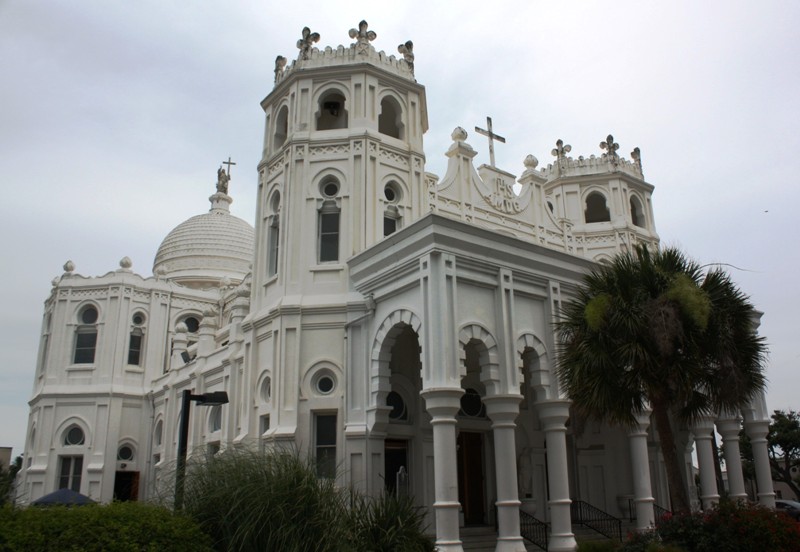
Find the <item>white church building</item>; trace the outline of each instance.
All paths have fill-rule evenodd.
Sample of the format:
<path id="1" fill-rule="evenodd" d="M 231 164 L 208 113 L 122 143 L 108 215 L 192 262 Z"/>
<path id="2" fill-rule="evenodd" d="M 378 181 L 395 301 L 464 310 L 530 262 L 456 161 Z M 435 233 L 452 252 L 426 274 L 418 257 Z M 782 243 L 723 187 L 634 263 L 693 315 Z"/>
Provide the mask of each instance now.
<path id="1" fill-rule="evenodd" d="M 316 457 L 320 474 L 374 495 L 387 490 L 409 493 L 426 510 L 440 550 L 459 551 L 464 526 L 497 526 L 497 550 L 524 551 L 519 511 L 549 524 L 549 550 L 575 550 L 571 503 L 585 503 L 622 519 L 634 512 L 640 527 L 652 523 L 654 505 L 669 508 L 669 495 L 656 437 L 645 416 L 637 429 L 614 428 L 592 421 L 576 424 L 554 374 L 554 321 L 594 264 L 639 244 L 657 244 L 651 185 L 644 180 L 638 147 L 625 159 L 610 134 L 597 151 L 571 158 L 569 146 L 558 139 L 551 163 L 542 166 L 531 154 L 515 174 L 490 164 L 474 167 L 475 148 L 464 128 L 454 129 L 444 176 L 427 173 L 423 137 L 428 125 L 425 88 L 415 80 L 412 42 L 401 45 L 399 58 L 374 49 L 375 33 L 362 21 L 348 46 L 316 48 L 319 35 L 303 29 L 296 61 L 276 60 L 274 88 L 261 103 L 265 116 L 263 155 L 259 164 L 255 227 L 230 214 L 229 171 L 219 170 L 209 211 L 178 224 L 161 242 L 149 277 L 135 273 L 126 257 L 115 271 L 96 277 L 82 276 L 68 261 L 46 300 L 18 495 L 26 503 L 60 488 L 71 488 L 99 501 L 149 499 L 176 459 L 182 393 L 228 392 L 229 405 L 191 407 L 189 454 L 214 453 L 239 445 L 267 449 L 290 446 Z M 743 421 L 755 448 L 760 500 L 774 504 L 766 452 L 767 411 L 763 400 L 738 418 L 708 421 L 680 433 L 687 450 L 687 480 L 693 490 L 692 444 L 700 467 L 700 489 L 692 496 L 705 506 L 718 499 L 709 439 L 714 424 L 724 439 L 730 494 L 745 496 L 738 456 L 738 433 Z M 496 141 L 490 122 L 482 133 Z"/>

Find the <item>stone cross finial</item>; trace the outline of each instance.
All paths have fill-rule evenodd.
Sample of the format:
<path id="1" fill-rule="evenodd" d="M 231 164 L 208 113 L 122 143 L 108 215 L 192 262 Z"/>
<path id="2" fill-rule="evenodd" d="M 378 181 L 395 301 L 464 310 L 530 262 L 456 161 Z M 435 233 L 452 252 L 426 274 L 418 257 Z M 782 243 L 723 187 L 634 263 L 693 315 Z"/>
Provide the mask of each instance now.
<path id="1" fill-rule="evenodd" d="M 283 56 L 278 55 L 275 60 L 275 66 L 274 71 L 275 77 L 274 82 L 277 83 L 282 75 L 284 71 L 285 67 L 287 63 L 287 58 Z"/>
<path id="2" fill-rule="evenodd" d="M 565 158 L 567 154 L 571 151 L 571 145 L 567 144 L 565 145 L 561 139 L 557 139 L 556 146 L 551 152 L 553 156 L 556 156 L 559 161 Z"/>
<path id="3" fill-rule="evenodd" d="M 299 59 L 305 60 L 309 59 L 312 45 L 320 40 L 320 33 L 312 33 L 308 27 L 304 27 L 302 30 L 302 37 L 297 42 L 297 48 L 300 50 Z"/>
<path id="4" fill-rule="evenodd" d="M 403 44 L 398 45 L 398 52 L 403 54 L 405 60 L 409 67 L 413 76 L 414 73 L 414 61 L 415 57 L 413 51 L 413 43 L 410 39 Z"/>
<path id="5" fill-rule="evenodd" d="M 482 129 L 476 126 L 475 131 L 480 134 L 488 137 L 489 141 L 490 163 L 490 167 L 495 167 L 495 161 L 493 141 L 496 140 L 502 143 L 505 143 L 505 138 L 493 133 L 492 126 L 492 119 L 489 117 L 487 117 L 487 126 L 488 130 Z"/>
<path id="6" fill-rule="evenodd" d="M 631 153 L 631 158 L 633 159 L 635 164 L 638 168 L 641 173 L 642 171 L 641 154 L 640 149 L 639 147 L 635 147 L 633 151 Z"/>
<path id="7" fill-rule="evenodd" d="M 223 165 L 227 165 L 227 175 L 229 179 L 230 177 L 230 169 L 232 165 L 236 165 L 237 163 L 231 161 L 231 157 L 229 156 L 228 160 L 222 162 Z"/>
<path id="8" fill-rule="evenodd" d="M 606 155 L 614 161 L 618 158 L 618 154 L 616 152 L 619 148 L 619 144 L 615 143 L 614 140 L 613 135 L 609 134 L 604 142 L 600 142 L 600 148 L 607 151 Z"/>
<path id="9" fill-rule="evenodd" d="M 376 33 L 368 29 L 368 24 L 366 20 L 362 20 L 358 25 L 358 29 L 354 28 L 350 29 L 349 34 L 350 38 L 356 39 L 356 54 L 367 54 L 369 51 L 370 42 L 376 39 L 377 35 Z"/>

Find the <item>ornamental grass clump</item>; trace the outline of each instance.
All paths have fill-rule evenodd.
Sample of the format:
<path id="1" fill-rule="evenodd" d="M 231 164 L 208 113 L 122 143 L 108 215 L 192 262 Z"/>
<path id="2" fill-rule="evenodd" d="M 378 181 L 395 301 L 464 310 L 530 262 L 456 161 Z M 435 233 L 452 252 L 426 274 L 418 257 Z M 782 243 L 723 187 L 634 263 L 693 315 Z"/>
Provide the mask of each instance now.
<path id="1" fill-rule="evenodd" d="M 432 540 L 425 535 L 424 511 L 414 505 L 412 499 L 386 495 L 376 498 L 364 497 L 354 491 L 337 487 L 334 479 L 319 477 L 313 461 L 307 461 L 294 452 L 276 452 L 262 453 L 241 449 L 228 449 L 222 454 L 211 456 L 199 455 L 189 464 L 185 484 L 184 511 L 198 522 L 211 537 L 217 550 L 223 551 L 240 550 L 295 552 L 344 552 L 383 551 L 426 552 L 434 550 Z"/>

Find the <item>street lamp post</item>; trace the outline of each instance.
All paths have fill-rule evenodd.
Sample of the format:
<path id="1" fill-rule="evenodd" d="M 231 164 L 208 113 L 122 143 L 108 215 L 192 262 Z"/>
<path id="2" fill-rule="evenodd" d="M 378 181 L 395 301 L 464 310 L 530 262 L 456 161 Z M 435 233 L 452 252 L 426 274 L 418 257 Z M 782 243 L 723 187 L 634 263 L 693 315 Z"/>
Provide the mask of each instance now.
<path id="1" fill-rule="evenodd" d="M 182 509 L 183 505 L 186 464 L 188 441 L 189 417 L 191 402 L 195 400 L 199 405 L 212 406 L 227 404 L 229 401 L 227 393 L 223 391 L 212 392 L 198 395 L 193 395 L 190 390 L 184 390 L 182 396 L 182 404 L 180 421 L 177 466 L 176 474 L 174 508 L 178 510 Z"/>

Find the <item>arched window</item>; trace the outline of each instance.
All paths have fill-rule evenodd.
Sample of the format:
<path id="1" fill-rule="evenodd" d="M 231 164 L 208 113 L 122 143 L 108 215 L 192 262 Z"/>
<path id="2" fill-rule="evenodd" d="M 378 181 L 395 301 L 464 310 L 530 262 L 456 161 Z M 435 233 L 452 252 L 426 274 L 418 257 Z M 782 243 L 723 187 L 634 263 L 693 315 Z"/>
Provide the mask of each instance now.
<path id="1" fill-rule="evenodd" d="M 346 109 L 346 101 L 344 96 L 338 91 L 334 90 L 330 90 L 320 97 L 317 113 L 316 126 L 317 130 L 343 129 L 348 127 L 348 113 Z"/>
<path id="2" fill-rule="evenodd" d="M 156 447 L 160 447 L 163 442 L 163 421 L 159 420 L 156 424 L 154 432 L 154 442 Z"/>
<path id="3" fill-rule="evenodd" d="M 397 206 L 401 197 L 401 188 L 396 182 L 390 181 L 384 188 L 384 199 L 388 204 L 384 212 L 384 229 L 383 233 L 384 237 L 393 234 L 400 227 L 401 215 Z"/>
<path id="4" fill-rule="evenodd" d="M 280 239 L 280 230 L 279 226 L 280 220 L 279 216 L 280 208 L 280 193 L 275 191 L 270 200 L 270 215 L 267 220 L 268 234 L 267 271 L 267 275 L 271 277 L 277 274 L 278 270 L 279 251 Z"/>
<path id="5" fill-rule="evenodd" d="M 276 151 L 285 143 L 288 135 L 288 107 L 284 105 L 280 109 L 275 121 L 275 127 L 273 141 L 273 150 Z"/>
<path id="6" fill-rule="evenodd" d="M 640 227 L 645 227 L 645 218 L 641 202 L 639 200 L 637 197 L 632 195 L 630 199 L 631 220 L 634 225 Z"/>
<path id="7" fill-rule="evenodd" d="M 321 182 L 320 191 L 324 199 L 318 212 L 318 263 L 339 261 L 340 210 L 337 204 L 336 199 L 340 191 L 339 181 L 332 177 L 328 177 Z"/>
<path id="8" fill-rule="evenodd" d="M 137 312 L 133 314 L 131 321 L 132 326 L 129 338 L 128 358 L 127 361 L 128 365 L 132 365 L 137 366 L 141 365 L 141 355 L 143 347 L 144 335 L 144 326 L 146 319 L 144 312 Z"/>
<path id="9" fill-rule="evenodd" d="M 221 430 L 222 426 L 222 407 L 219 405 L 215 405 L 210 408 L 209 417 L 208 428 L 210 432 L 215 432 Z"/>
<path id="10" fill-rule="evenodd" d="M 586 199 L 585 220 L 586 223 L 606 222 L 610 221 L 610 213 L 606 203 L 606 199 L 604 195 L 598 192 L 591 192 Z"/>
<path id="11" fill-rule="evenodd" d="M 380 107 L 380 113 L 378 123 L 378 129 L 380 133 L 399 139 L 404 139 L 404 126 L 402 122 L 402 109 L 396 99 L 390 96 L 387 96 L 382 99 Z"/>
<path id="12" fill-rule="evenodd" d="M 73 360 L 73 364 L 94 364 L 97 340 L 97 328 L 96 324 L 99 317 L 97 309 L 93 305 L 88 305 L 81 309 L 78 315 L 78 319 L 79 325 L 76 332 Z"/>

